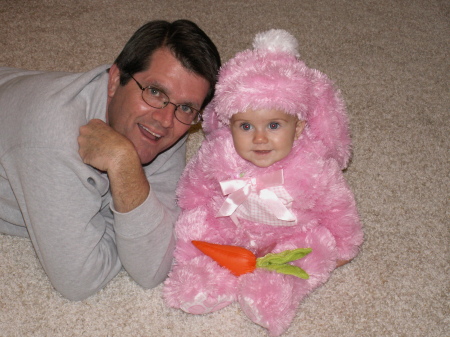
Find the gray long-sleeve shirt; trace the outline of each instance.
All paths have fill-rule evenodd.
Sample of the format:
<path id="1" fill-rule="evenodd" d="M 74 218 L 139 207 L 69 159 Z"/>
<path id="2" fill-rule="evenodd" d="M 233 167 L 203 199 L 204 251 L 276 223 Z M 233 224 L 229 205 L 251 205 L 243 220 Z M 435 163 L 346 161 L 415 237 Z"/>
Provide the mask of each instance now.
<path id="1" fill-rule="evenodd" d="M 79 156 L 77 139 L 80 126 L 95 118 L 105 121 L 108 73 L 106 64 L 89 72 L 76 74 L 68 73 L 27 71 L 9 68 L 0 68 L 0 233 L 29 237 L 40 261 L 53 286 L 66 297 L 73 300 L 86 298 L 100 289 L 118 273 L 123 266 L 134 280 L 145 287 L 154 287 L 165 278 L 171 266 L 174 243 L 172 228 L 179 211 L 175 199 L 175 187 L 185 164 L 185 137 L 144 168 L 152 189 L 146 201 L 130 213 L 119 213 L 114 210 L 106 174 L 84 164 Z"/>

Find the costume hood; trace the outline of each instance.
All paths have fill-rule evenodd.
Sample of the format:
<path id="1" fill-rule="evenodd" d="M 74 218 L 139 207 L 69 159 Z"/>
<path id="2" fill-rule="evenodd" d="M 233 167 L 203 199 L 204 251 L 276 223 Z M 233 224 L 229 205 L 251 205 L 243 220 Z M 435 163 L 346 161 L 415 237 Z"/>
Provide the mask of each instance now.
<path id="1" fill-rule="evenodd" d="M 256 35 L 253 42 L 253 48 L 240 52 L 222 66 L 216 87 L 215 96 L 209 105 L 205 108 L 203 128 L 207 136 L 212 136 L 215 130 L 228 129 L 230 119 L 233 114 L 249 110 L 270 109 L 281 110 L 289 114 L 298 116 L 300 120 L 306 121 L 306 126 L 299 140 L 300 146 L 317 145 L 325 158 L 335 158 L 342 169 L 347 166 L 350 156 L 350 141 L 347 117 L 343 100 L 327 76 L 317 70 L 308 68 L 299 58 L 297 39 L 286 31 L 273 29 Z"/>

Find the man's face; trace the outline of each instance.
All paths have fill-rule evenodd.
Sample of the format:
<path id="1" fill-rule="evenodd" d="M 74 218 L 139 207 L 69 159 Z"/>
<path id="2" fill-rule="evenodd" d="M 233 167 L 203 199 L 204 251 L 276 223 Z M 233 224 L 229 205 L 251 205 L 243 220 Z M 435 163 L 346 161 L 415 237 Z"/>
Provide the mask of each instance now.
<path id="1" fill-rule="evenodd" d="M 233 115 L 230 121 L 230 126 L 235 148 L 238 154 L 244 159 L 259 167 L 267 167 L 281 160 L 289 154 L 293 146 L 294 141 L 299 137 L 303 130 L 305 122 L 299 121 L 297 117 L 285 113 L 279 110 L 250 110 L 243 113 L 238 113 Z"/>
<path id="2" fill-rule="evenodd" d="M 124 86 L 120 85 L 120 72 L 115 64 L 110 70 L 108 89 L 107 122 L 113 129 L 128 138 L 135 147 L 142 164 L 146 164 L 152 161 L 158 154 L 167 149 L 175 143 L 186 133 L 190 126 L 180 123 L 174 116 L 175 107 L 170 104 L 162 109 L 152 108 L 143 101 L 142 92 L 135 81 L 131 80 Z M 150 67 L 145 71 L 132 75 L 143 87 L 152 86 L 164 91 L 174 104 L 186 104 L 195 108 L 200 109 L 209 89 L 209 81 L 185 69 L 167 48 L 156 50 L 152 56 Z"/>

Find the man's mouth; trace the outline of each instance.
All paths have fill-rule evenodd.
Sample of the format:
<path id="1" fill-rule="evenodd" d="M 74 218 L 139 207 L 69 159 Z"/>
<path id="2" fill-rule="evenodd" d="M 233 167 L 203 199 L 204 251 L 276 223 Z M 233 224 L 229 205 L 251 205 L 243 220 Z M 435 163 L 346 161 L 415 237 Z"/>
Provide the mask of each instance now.
<path id="1" fill-rule="evenodd" d="M 146 137 L 152 140 L 156 140 L 155 141 L 159 140 L 162 136 L 162 135 L 157 134 L 151 131 L 147 128 L 141 124 L 138 123 L 138 125 L 141 130 Z"/>

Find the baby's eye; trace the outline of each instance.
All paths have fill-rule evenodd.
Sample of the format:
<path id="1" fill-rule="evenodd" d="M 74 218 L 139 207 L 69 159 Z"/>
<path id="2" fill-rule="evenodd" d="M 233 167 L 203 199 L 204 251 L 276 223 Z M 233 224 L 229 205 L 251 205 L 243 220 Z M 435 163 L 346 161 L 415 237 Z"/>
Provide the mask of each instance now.
<path id="1" fill-rule="evenodd" d="M 279 128 L 280 126 L 280 124 L 276 122 L 272 122 L 269 124 L 269 128 L 274 130 Z"/>
<path id="2" fill-rule="evenodd" d="M 245 131 L 251 130 L 252 127 L 251 124 L 247 123 L 243 123 L 240 125 L 241 129 L 243 129 Z"/>

